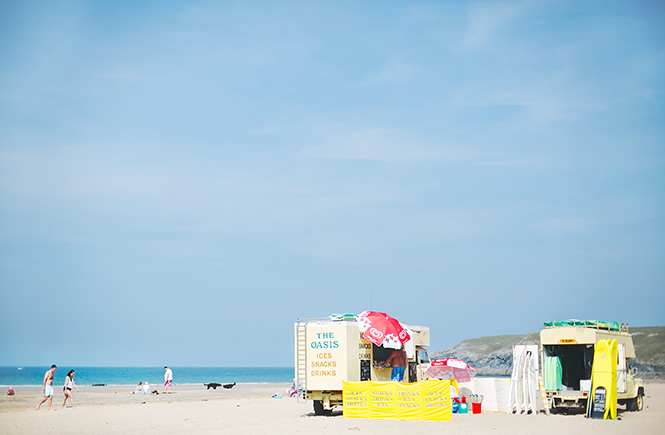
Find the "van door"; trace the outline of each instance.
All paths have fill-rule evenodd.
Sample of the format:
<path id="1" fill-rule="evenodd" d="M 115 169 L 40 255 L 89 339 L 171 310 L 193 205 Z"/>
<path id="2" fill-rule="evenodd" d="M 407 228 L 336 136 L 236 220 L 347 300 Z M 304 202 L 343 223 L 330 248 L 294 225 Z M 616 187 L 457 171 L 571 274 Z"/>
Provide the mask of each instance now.
<path id="1" fill-rule="evenodd" d="M 416 352 L 417 374 L 417 380 L 420 381 L 426 379 L 425 371 L 430 367 L 430 360 L 427 351 L 421 347 L 416 348 L 417 354 Z"/>
<path id="2" fill-rule="evenodd" d="M 618 354 L 617 377 L 617 393 L 625 393 L 627 386 L 627 371 L 625 343 L 618 343 Z"/>

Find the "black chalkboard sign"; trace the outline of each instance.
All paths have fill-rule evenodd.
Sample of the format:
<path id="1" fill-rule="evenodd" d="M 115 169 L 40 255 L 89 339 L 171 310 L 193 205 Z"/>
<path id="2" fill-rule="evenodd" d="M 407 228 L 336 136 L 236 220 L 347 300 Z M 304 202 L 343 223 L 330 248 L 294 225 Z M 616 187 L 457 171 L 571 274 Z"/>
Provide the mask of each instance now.
<path id="1" fill-rule="evenodd" d="M 367 381 L 371 380 L 371 373 L 370 360 L 361 360 L 360 363 L 360 380 L 363 381 Z"/>
<path id="2" fill-rule="evenodd" d="M 603 419 L 605 413 L 606 393 L 606 389 L 603 387 L 599 387 L 594 390 L 594 394 L 591 412 L 591 419 Z"/>

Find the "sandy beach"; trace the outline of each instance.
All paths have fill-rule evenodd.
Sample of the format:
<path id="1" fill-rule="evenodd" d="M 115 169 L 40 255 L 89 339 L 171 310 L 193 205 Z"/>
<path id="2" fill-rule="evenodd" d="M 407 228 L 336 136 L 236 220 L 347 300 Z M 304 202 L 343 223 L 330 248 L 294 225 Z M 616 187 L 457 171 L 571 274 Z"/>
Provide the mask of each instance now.
<path id="1" fill-rule="evenodd" d="M 206 390 L 203 385 L 176 385 L 170 395 L 143 396 L 129 394 L 132 388 L 127 386 L 83 387 L 75 395 L 76 408 L 62 407 L 63 394 L 56 389 L 52 410 L 48 411 L 45 403 L 40 411 L 34 410 L 40 399 L 41 387 L 18 387 L 16 396 L 1 395 L 0 400 L 0 434 L 40 434 L 44 433 L 65 434 L 210 434 L 224 433 L 243 434 L 280 433 L 325 434 L 358 433 L 384 434 L 407 433 L 411 435 L 439 433 L 454 434 L 544 434 L 554 431 L 565 435 L 594 433 L 613 434 L 661 434 L 665 425 L 665 382 L 647 381 L 646 386 L 645 409 L 641 412 L 625 412 L 623 406 L 619 406 L 619 419 L 615 421 L 588 420 L 582 415 L 550 415 L 520 416 L 486 412 L 479 414 L 453 415 L 453 422 L 388 421 L 345 419 L 340 411 L 331 416 L 314 416 L 311 402 L 299 402 L 294 398 L 272 399 L 272 395 L 280 391 L 284 397 L 288 384 L 239 384 L 231 390 Z"/>

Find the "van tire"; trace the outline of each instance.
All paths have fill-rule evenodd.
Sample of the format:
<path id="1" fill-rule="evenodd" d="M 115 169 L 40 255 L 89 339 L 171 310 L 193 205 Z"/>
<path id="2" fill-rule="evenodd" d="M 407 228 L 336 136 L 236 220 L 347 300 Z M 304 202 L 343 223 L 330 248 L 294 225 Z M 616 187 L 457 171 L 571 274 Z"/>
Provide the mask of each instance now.
<path id="1" fill-rule="evenodd" d="M 640 391 L 636 397 L 631 399 L 627 400 L 626 405 L 626 410 L 629 411 L 642 411 L 643 407 L 643 393 L 640 389 Z"/>
<path id="2" fill-rule="evenodd" d="M 323 402 L 318 400 L 314 400 L 313 403 L 313 407 L 315 415 L 326 415 L 328 416 L 332 414 L 332 410 L 328 410 L 324 409 Z"/>

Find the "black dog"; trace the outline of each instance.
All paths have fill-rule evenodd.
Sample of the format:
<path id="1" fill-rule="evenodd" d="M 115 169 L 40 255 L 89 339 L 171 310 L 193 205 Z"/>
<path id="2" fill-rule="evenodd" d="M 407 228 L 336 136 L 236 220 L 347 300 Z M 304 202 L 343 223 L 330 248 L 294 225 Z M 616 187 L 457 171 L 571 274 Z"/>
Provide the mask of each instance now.
<path id="1" fill-rule="evenodd" d="M 237 384 L 235 383 L 231 384 L 225 384 L 224 383 L 223 388 L 228 389 L 234 388 L 233 387 Z"/>
<path id="2" fill-rule="evenodd" d="M 213 388 L 214 390 L 218 387 L 223 385 L 218 383 L 213 383 L 205 384 L 204 382 L 204 384 L 207 388 L 207 390 L 211 388 Z"/>

